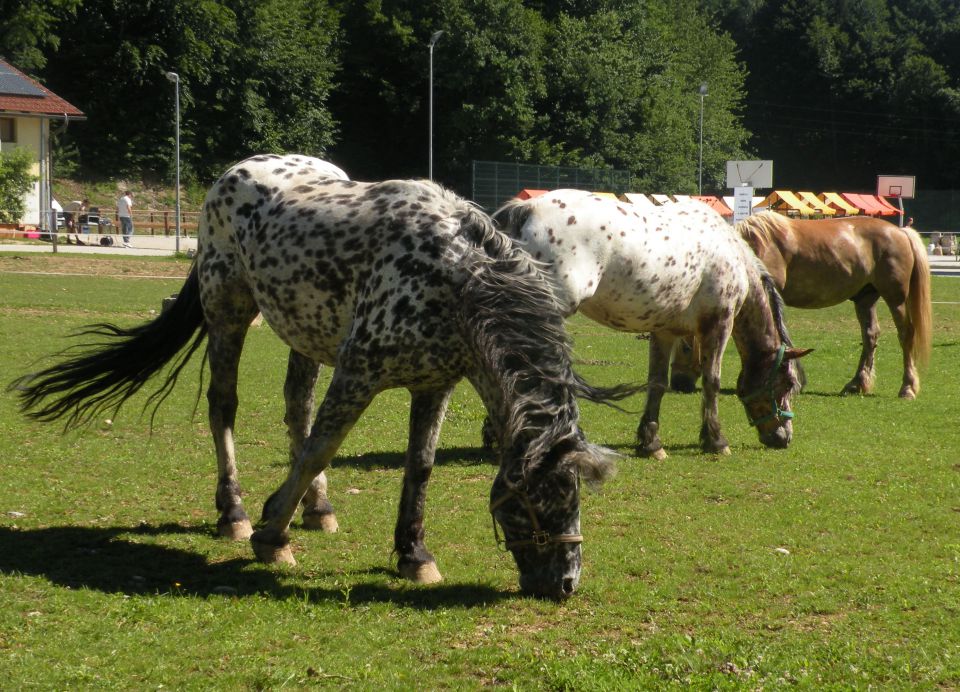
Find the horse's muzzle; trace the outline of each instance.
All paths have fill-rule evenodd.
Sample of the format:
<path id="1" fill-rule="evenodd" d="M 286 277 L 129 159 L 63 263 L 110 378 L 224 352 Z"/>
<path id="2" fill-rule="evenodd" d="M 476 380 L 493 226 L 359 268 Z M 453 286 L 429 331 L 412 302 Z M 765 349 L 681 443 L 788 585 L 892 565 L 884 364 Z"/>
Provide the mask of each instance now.
<path id="1" fill-rule="evenodd" d="M 556 581 L 546 581 L 538 579 L 534 579 L 521 575 L 520 582 L 521 590 L 526 594 L 539 598 L 561 601 L 565 600 L 574 594 L 579 582 L 579 573 L 575 576 L 568 576 Z"/>
<path id="2" fill-rule="evenodd" d="M 760 432 L 760 439 L 763 444 L 768 447 L 780 449 L 784 449 L 788 447 L 792 439 L 792 427 L 788 421 L 786 424 L 779 426 L 768 432 Z"/>

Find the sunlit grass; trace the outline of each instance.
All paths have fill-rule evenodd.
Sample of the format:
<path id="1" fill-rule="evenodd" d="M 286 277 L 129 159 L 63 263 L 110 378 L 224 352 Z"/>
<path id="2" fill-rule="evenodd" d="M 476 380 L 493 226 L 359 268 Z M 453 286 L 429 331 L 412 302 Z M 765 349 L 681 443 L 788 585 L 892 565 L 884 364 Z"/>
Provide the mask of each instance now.
<path id="1" fill-rule="evenodd" d="M 459 386 L 445 424 L 428 503 L 428 543 L 446 580 L 435 587 L 411 587 L 396 577 L 391 552 L 410 397 L 400 390 L 382 394 L 348 437 L 329 477 L 342 532 L 326 536 L 294 530 L 298 567 L 289 570 L 254 563 L 248 546 L 214 539 L 215 464 L 202 395 L 197 412 L 199 358 L 160 411 L 152 429 L 134 401 L 112 423 L 69 435 L 22 419 L 9 392 L 0 400 L 0 687 L 13 689 L 210 688 L 472 688 L 490 686 L 590 690 L 663 687 L 952 688 L 960 685 L 960 471 L 956 363 L 960 361 L 960 280 L 934 278 L 935 351 L 916 402 L 899 401 L 900 357 L 890 317 L 883 313 L 876 393 L 865 397 L 838 397 L 859 356 L 859 333 L 851 306 L 787 313 L 796 344 L 817 348 L 805 361 L 811 386 L 793 402 L 797 414 L 794 443 L 784 452 L 763 449 L 734 396 L 721 397 L 720 418 L 734 455 L 720 458 L 698 452 L 699 395 L 668 395 L 663 403 L 661 436 L 670 457 L 658 463 L 631 456 L 638 415 L 583 404 L 583 426 L 590 439 L 622 451 L 617 478 L 583 498 L 584 570 L 580 593 L 563 605 L 519 597 L 513 560 L 495 549 L 486 505 L 494 468 L 478 449 L 483 410 L 469 386 Z M 103 320 L 133 323 L 149 318 L 179 281 L 0 275 L 0 336 L 4 382 L 29 370 L 34 360 L 68 344 L 62 336 L 85 323 Z M 251 329 L 241 367 L 238 455 L 248 508 L 254 516 L 285 475 L 286 449 L 281 390 L 287 351 L 268 328 Z M 571 323 L 580 370 L 599 385 L 645 378 L 647 343 L 576 318 Z M 724 359 L 723 387 L 732 389 L 740 362 L 732 346 Z M 638 413 L 641 396 L 624 404 Z"/>

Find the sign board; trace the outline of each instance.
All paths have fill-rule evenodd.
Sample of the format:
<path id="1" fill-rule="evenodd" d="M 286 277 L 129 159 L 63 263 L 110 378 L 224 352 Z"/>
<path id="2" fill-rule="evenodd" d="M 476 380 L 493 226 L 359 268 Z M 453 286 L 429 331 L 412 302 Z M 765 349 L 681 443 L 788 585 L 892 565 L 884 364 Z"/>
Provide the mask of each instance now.
<path id="1" fill-rule="evenodd" d="M 753 197 L 754 188 L 747 186 L 741 186 L 734 189 L 734 224 L 752 215 Z"/>
<path id="2" fill-rule="evenodd" d="M 772 180 L 773 160 L 762 160 L 760 161 L 726 161 L 726 187 L 738 189 L 745 186 L 755 188 L 773 188 Z"/>
<path id="3" fill-rule="evenodd" d="M 877 182 L 877 195 L 885 197 L 894 197 L 904 199 L 913 199 L 915 194 L 915 176 L 895 175 L 878 175 Z"/>

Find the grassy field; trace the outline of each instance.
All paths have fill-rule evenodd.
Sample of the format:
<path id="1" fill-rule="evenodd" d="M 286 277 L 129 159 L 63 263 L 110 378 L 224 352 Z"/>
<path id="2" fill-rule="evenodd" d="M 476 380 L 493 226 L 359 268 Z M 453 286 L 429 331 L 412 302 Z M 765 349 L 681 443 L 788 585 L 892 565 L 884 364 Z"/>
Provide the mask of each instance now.
<path id="1" fill-rule="evenodd" d="M 23 421 L 9 392 L 0 396 L 0 688 L 5 689 L 411 689 L 504 687 L 590 690 L 664 688 L 887 688 L 954 689 L 960 687 L 960 439 L 956 367 L 960 360 L 960 280 L 934 277 L 935 342 L 918 400 L 899 401 L 900 355 L 889 314 L 883 314 L 876 394 L 843 398 L 836 395 L 852 374 L 859 354 L 859 333 L 851 306 L 787 313 L 796 345 L 817 348 L 806 360 L 810 389 L 795 399 L 795 438 L 788 451 L 763 449 L 731 390 L 739 367 L 735 348 L 726 353 L 720 414 L 733 456 L 709 457 L 698 452 L 699 397 L 671 393 L 663 403 L 661 435 L 670 457 L 658 463 L 631 456 L 637 416 L 583 404 L 583 426 L 591 440 L 622 451 L 618 477 L 583 499 L 584 569 L 579 593 L 563 605 L 519 596 L 514 561 L 495 546 L 486 502 L 495 467 L 478 449 L 483 409 L 467 384 L 458 388 L 444 428 L 428 504 L 428 541 L 446 581 L 433 587 L 412 587 L 398 579 L 390 556 L 406 430 L 407 392 L 382 394 L 349 436 L 328 477 L 342 531 L 332 536 L 293 531 L 298 567 L 280 568 L 253 563 L 250 547 L 214 538 L 215 465 L 196 359 L 151 426 L 135 401 L 111 423 L 63 436 L 58 428 Z M 132 324 L 149 318 L 180 280 L 136 277 L 121 262 L 106 276 L 56 275 L 56 266 L 23 258 L 0 274 L 0 342 L 3 383 L 31 369 L 38 357 L 68 345 L 63 336 L 80 325 L 103 320 Z M 267 326 L 251 330 L 241 368 L 241 406 L 237 432 L 240 473 L 251 515 L 284 477 L 286 449 L 281 392 L 286 351 Z M 604 385 L 646 377 L 646 343 L 577 318 L 570 322 L 581 372 Z M 155 276 L 187 270 L 173 260 L 157 260 Z M 641 397 L 625 404 L 639 412 Z"/>

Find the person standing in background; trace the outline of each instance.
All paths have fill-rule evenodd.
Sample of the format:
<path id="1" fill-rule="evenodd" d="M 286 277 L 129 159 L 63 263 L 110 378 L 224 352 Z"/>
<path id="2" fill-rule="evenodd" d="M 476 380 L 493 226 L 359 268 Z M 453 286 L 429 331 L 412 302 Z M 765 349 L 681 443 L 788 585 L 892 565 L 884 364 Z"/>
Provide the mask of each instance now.
<path id="1" fill-rule="evenodd" d="M 130 248 L 130 239 L 134 232 L 132 216 L 133 199 L 130 191 L 126 190 L 120 198 L 117 206 L 123 243 L 123 247 Z"/>
<path id="2" fill-rule="evenodd" d="M 64 211 L 65 221 L 67 233 L 66 240 L 68 244 L 73 244 L 70 235 L 72 232 L 76 237 L 76 245 L 87 245 L 80 239 L 80 224 L 85 223 L 86 219 L 82 218 L 87 212 L 89 204 L 89 200 L 85 198 L 81 201 L 73 201 L 68 203 Z"/>

